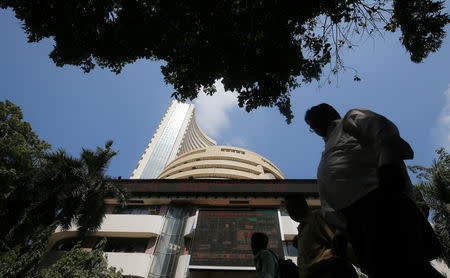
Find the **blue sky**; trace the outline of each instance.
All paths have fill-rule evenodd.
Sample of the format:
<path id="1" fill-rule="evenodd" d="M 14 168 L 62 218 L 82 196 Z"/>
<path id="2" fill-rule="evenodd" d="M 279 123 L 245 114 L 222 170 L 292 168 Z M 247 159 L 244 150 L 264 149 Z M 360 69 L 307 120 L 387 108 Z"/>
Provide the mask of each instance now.
<path id="1" fill-rule="evenodd" d="M 239 146 L 261 154 L 277 165 L 287 178 L 315 178 L 316 171 L 323 145 L 321 138 L 311 133 L 303 120 L 304 113 L 311 106 L 323 102 L 331 103 L 342 115 L 348 110 L 357 107 L 368 108 L 386 116 L 398 126 L 403 138 L 410 143 L 415 152 L 415 160 L 407 161 L 408 165 L 430 165 L 436 148 L 443 146 L 450 150 L 450 41 L 447 35 L 439 52 L 431 54 L 423 63 L 413 64 L 398 40 L 398 34 L 387 34 L 382 38 L 363 40 L 356 49 L 344 52 L 343 58 L 346 65 L 356 68 L 363 81 L 354 83 L 352 71 L 339 73 L 339 81 L 334 80 L 331 85 L 313 82 L 292 92 L 292 107 L 295 117 L 291 125 L 287 125 L 276 108 L 262 108 L 248 113 L 237 107 L 233 92 L 224 92 L 212 97 L 201 96 L 195 101 L 200 125 L 206 133 L 220 144 Z M 11 10 L 0 10 L 0 75 L 0 101 L 8 99 L 21 107 L 26 121 L 30 122 L 34 131 L 56 149 L 61 147 L 77 157 L 82 148 L 94 148 L 102 145 L 109 139 L 114 140 L 114 148 L 120 152 L 112 161 L 108 173 L 113 176 L 129 177 L 160 121 L 171 100 L 172 87 L 164 84 L 159 62 L 139 61 L 131 65 L 127 65 L 119 75 L 97 68 L 89 74 L 84 74 L 79 68 L 68 66 L 61 68 L 55 66 L 48 56 L 52 48 L 52 40 L 46 39 L 39 43 L 29 44 L 19 22 Z M 448 25 L 445 31 L 450 32 Z"/>

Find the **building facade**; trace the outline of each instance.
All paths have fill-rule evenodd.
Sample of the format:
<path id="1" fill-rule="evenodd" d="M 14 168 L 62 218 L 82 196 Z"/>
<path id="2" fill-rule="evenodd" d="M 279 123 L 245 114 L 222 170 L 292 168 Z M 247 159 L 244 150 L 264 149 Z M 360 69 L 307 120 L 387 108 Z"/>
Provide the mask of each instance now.
<path id="1" fill-rule="evenodd" d="M 107 199 L 107 213 L 99 230 L 83 240 L 82 247 L 89 251 L 103 237 L 107 238 L 106 252 L 109 265 L 122 269 L 125 277 L 174 277 L 178 278 L 229 277 L 255 277 L 249 236 L 256 231 L 265 232 L 270 237 L 269 247 L 282 257 L 291 257 L 295 263 L 296 250 L 292 247 L 292 239 L 297 233 L 297 224 L 282 210 L 285 195 L 301 193 L 307 195 L 309 204 L 316 207 L 320 205 L 315 180 L 285 180 L 281 171 L 268 159 L 254 152 L 241 148 L 226 146 L 216 146 L 216 142 L 203 133 L 196 123 L 194 105 L 173 101 L 148 145 L 130 179 L 121 181 L 131 194 L 126 207 L 121 207 L 115 199 Z M 76 226 L 66 231 L 57 229 L 50 240 L 51 254 L 56 258 L 71 248 L 77 240 Z"/>
<path id="2" fill-rule="evenodd" d="M 177 157 L 187 152 L 204 147 L 216 145 L 216 142 L 207 136 L 199 127 L 195 118 L 195 106 L 192 104 L 183 103 L 173 100 L 146 148 L 130 178 L 133 179 L 156 179 L 168 163 Z"/>
<path id="3" fill-rule="evenodd" d="M 210 146 L 212 147 L 201 148 L 179 156 L 168 164 L 158 177 L 158 179 L 226 179 L 285 179 L 280 170 L 270 161 L 258 154 L 241 148 L 226 146 Z"/>

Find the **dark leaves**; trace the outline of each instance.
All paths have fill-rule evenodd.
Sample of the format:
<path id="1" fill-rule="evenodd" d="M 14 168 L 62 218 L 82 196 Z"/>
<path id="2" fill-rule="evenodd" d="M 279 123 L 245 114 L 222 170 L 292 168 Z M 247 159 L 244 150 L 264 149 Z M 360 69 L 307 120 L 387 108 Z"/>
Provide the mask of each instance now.
<path id="1" fill-rule="evenodd" d="M 122 277 L 121 271 L 117 271 L 114 267 L 108 267 L 106 259 L 103 250 L 106 244 L 106 239 L 102 239 L 91 252 L 86 252 L 80 247 L 80 243 L 76 244 L 72 249 L 65 254 L 54 264 L 45 269 L 41 269 L 38 274 L 31 277 L 45 278 L 62 277 L 85 278 L 83 277 L 106 278 L 117 278 Z"/>
<path id="2" fill-rule="evenodd" d="M 443 5 L 444 1 L 438 1 L 434 2 L 430 0 L 396 0 L 394 3 L 394 14 L 393 16 L 395 24 L 388 25 L 387 28 L 394 31 L 396 25 L 400 27 L 402 31 L 402 35 L 400 39 L 407 50 L 411 55 L 411 61 L 418 63 L 428 56 L 430 52 L 435 52 L 440 48 L 443 39 L 445 35 L 444 26 L 450 22 L 450 17 L 446 14 L 440 14 L 444 7 Z"/>
<path id="3" fill-rule="evenodd" d="M 24 21 L 24 28 L 31 43 L 49 37 L 54 37 L 55 45 L 50 55 L 57 66 L 74 65 L 89 73 L 96 65 L 119 73 L 126 64 L 133 63 L 138 59 L 161 60 L 166 62 L 162 69 L 165 82 L 172 85 L 176 91 L 171 95 L 180 100 L 195 99 L 200 88 L 205 88 L 209 94 L 214 93 L 213 83 L 220 78 L 226 89 L 240 93 L 239 105 L 249 111 L 261 106 L 272 107 L 276 105 L 289 123 L 293 116 L 288 98 L 291 92 L 302 84 L 321 79 L 324 66 L 333 62 L 331 68 L 339 71 L 346 68 L 338 52 L 345 47 L 352 48 L 360 36 L 396 30 L 399 26 L 402 32 L 401 40 L 414 62 L 420 62 L 431 52 L 438 51 L 445 33 L 444 28 L 449 21 L 448 14 L 442 14 L 443 3 L 439 1 L 423 0 L 396 0 L 391 8 L 391 2 L 386 0 L 368 1 L 361 0 L 249 1 L 230 0 L 214 1 L 156 1 L 152 0 L 138 1 L 101 0 L 85 1 L 17 1 L 0 0 L 1 7 L 12 7 L 16 13 L 16 17 Z"/>
<path id="4" fill-rule="evenodd" d="M 0 198 L 0 237 L 3 241 L 0 247 L 0 252 L 19 246 L 18 252 L 25 252 L 30 242 L 36 241 L 42 230 L 59 225 L 65 230 L 73 225 L 77 226 L 82 235 L 99 228 L 105 213 L 104 198 L 118 198 L 122 203 L 127 195 L 122 188 L 117 185 L 116 180 L 105 174 L 109 161 L 118 153 L 112 150 L 112 141 L 108 141 L 104 148 L 98 147 L 95 151 L 83 149 L 80 158 L 76 158 L 69 155 L 62 149 L 52 152 L 47 151 L 49 146 L 45 141 L 41 141 L 32 131 L 30 125 L 22 120 L 22 115 L 20 108 L 9 102 L 0 102 L 0 164 L 1 193 Z"/>

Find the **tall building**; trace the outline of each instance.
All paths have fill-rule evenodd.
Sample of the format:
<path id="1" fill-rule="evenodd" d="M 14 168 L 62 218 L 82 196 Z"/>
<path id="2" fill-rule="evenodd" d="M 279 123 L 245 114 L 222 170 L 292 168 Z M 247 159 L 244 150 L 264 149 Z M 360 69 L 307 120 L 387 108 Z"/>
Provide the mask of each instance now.
<path id="1" fill-rule="evenodd" d="M 198 126 L 195 117 L 195 108 L 193 104 L 183 103 L 173 100 L 170 105 L 148 145 L 142 155 L 135 169 L 131 175 L 130 179 L 156 179 L 168 163 L 177 157 L 185 153 L 199 148 L 216 145 L 216 142 L 207 136 Z"/>
<path id="2" fill-rule="evenodd" d="M 130 179 L 121 181 L 131 194 L 126 207 L 122 208 L 115 199 L 105 199 L 108 209 L 105 218 L 99 230 L 83 241 L 82 247 L 89 251 L 103 236 L 107 238 L 106 252 L 109 264 L 123 270 L 123 275 L 127 277 L 174 277 L 178 278 L 229 277 L 255 277 L 249 236 L 256 231 L 265 232 L 270 237 L 269 247 L 281 257 L 286 256 L 296 261 L 296 251 L 292 245 L 292 239 L 297 233 L 297 223 L 291 220 L 283 210 L 283 200 L 286 195 L 301 193 L 307 195 L 310 206 L 320 206 L 315 180 L 285 180 L 281 170 L 265 157 L 245 149 L 229 146 L 216 146 L 216 142 L 201 131 L 195 120 L 194 105 L 173 101 L 148 145 Z M 50 239 L 50 248 L 55 259 L 76 243 L 76 226 L 67 231 L 57 230 Z"/>

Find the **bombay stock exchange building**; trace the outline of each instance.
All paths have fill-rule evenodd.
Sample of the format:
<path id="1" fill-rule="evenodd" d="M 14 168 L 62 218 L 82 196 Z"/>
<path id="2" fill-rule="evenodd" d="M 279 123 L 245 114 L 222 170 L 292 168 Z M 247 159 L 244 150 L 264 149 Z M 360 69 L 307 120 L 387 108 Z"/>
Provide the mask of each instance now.
<path id="1" fill-rule="evenodd" d="M 107 213 L 99 230 L 83 240 L 82 247 L 89 251 L 101 238 L 107 237 L 106 253 L 109 265 L 122 269 L 125 277 L 174 277 L 178 278 L 229 277 L 255 277 L 249 236 L 256 231 L 266 232 L 270 240 L 269 247 L 282 257 L 287 256 L 296 261 L 296 251 L 292 244 L 292 239 L 297 233 L 297 223 L 291 220 L 282 208 L 284 196 L 301 192 L 307 195 L 310 206 L 319 206 L 316 184 L 314 180 L 285 180 L 283 174 L 272 162 L 260 155 L 245 149 L 228 146 L 219 146 L 200 129 L 196 121 L 194 105 L 173 100 L 129 179 L 121 181 L 131 194 L 126 207 L 120 207 L 115 199 L 107 199 Z M 75 226 L 67 231 L 57 230 L 50 239 L 51 254 L 57 258 L 77 242 Z"/>

